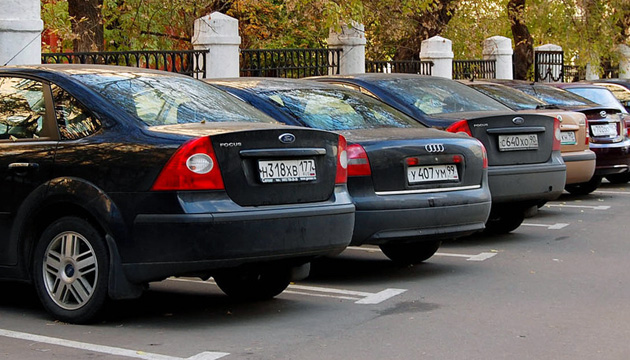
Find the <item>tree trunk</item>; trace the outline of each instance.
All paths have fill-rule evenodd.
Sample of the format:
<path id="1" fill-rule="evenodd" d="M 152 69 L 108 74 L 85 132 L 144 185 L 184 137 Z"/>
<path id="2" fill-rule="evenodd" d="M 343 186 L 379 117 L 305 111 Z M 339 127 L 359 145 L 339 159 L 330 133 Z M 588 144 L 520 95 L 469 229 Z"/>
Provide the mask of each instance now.
<path id="1" fill-rule="evenodd" d="M 431 10 L 416 14 L 412 18 L 417 25 L 414 32 L 405 40 L 401 41 L 394 56 L 394 60 L 401 60 L 418 59 L 422 41 L 437 35 L 441 34 L 455 13 L 459 0 L 440 0 L 435 2 Z"/>
<path id="2" fill-rule="evenodd" d="M 510 21 L 512 33 L 515 45 L 514 54 L 514 79 L 526 80 L 528 72 L 533 62 L 533 40 L 531 34 L 529 33 L 527 25 L 522 22 L 523 18 L 523 13 L 525 5 L 525 0 L 509 0 L 507 7 L 508 17 Z"/>
<path id="3" fill-rule="evenodd" d="M 68 8 L 71 21 L 73 34 L 77 37 L 73 41 L 73 48 L 75 52 L 103 51 L 104 47 L 104 33 L 102 16 L 101 11 L 104 0 L 68 0 Z"/>

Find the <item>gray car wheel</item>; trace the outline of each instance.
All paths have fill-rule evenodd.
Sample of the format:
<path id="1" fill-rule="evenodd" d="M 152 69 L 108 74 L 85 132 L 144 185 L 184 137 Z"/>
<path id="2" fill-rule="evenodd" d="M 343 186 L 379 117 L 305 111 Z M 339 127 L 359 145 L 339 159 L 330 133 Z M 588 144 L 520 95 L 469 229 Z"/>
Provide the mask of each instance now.
<path id="1" fill-rule="evenodd" d="M 42 234 L 34 252 L 33 271 L 34 284 L 41 302 L 46 310 L 59 320 L 72 323 L 85 323 L 94 319 L 102 309 L 107 298 L 109 264 L 107 252 L 103 238 L 87 221 L 74 217 L 64 217 L 53 222 Z"/>
<path id="2" fill-rule="evenodd" d="M 224 293 L 233 298 L 240 300 L 265 300 L 273 298 L 283 292 L 288 286 L 290 282 L 290 268 L 277 268 L 260 270 L 240 271 L 235 270 L 219 274 L 213 276 L 218 286 Z"/>
<path id="3" fill-rule="evenodd" d="M 441 244 L 441 241 L 430 241 L 426 242 L 420 242 L 396 244 L 382 244 L 380 247 L 383 253 L 394 262 L 407 265 L 408 264 L 418 264 L 432 257 L 437 251 Z"/>

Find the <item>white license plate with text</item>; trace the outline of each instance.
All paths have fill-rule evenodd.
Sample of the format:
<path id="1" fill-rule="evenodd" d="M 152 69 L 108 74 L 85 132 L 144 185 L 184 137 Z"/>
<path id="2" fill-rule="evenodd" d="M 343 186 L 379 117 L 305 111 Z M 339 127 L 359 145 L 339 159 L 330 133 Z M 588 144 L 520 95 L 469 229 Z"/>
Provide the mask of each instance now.
<path id="1" fill-rule="evenodd" d="M 414 184 L 426 182 L 441 181 L 458 181 L 459 179 L 458 171 L 456 165 L 434 165 L 432 166 L 417 166 L 409 167 L 407 171 L 408 183 L 410 184 Z"/>
<path id="2" fill-rule="evenodd" d="M 498 135 L 499 145 L 499 150 L 502 151 L 527 150 L 538 149 L 538 136 L 535 134 L 516 134 L 512 135 Z"/>
<path id="3" fill-rule="evenodd" d="M 577 143 L 575 133 L 574 131 L 562 131 L 561 134 L 561 144 L 564 145 L 573 145 Z"/>
<path id="4" fill-rule="evenodd" d="M 617 125 L 615 124 L 592 124 L 590 125 L 593 136 L 613 136 L 617 135 Z"/>
<path id="5" fill-rule="evenodd" d="M 316 174 L 315 161 L 311 159 L 304 159 L 300 160 L 260 160 L 258 163 L 258 167 L 260 179 L 262 183 L 287 182 L 311 181 L 316 180 Z"/>

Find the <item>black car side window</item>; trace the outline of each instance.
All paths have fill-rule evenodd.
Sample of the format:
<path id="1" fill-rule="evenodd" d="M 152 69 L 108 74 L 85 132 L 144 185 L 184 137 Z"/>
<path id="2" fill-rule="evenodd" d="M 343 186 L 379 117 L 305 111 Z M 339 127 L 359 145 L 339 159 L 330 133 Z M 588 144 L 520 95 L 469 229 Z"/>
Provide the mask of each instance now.
<path id="1" fill-rule="evenodd" d="M 54 84 L 51 87 L 53 95 L 55 114 L 61 139 L 68 140 L 72 140 L 77 139 L 91 135 L 97 132 L 101 129 L 101 122 L 95 117 L 90 114 L 77 100 L 64 90 Z"/>
<path id="2" fill-rule="evenodd" d="M 45 112 L 45 103 L 42 83 L 40 82 L 28 79 L 11 77 L 0 77 L 0 140 L 5 139 L 11 140 L 28 139 L 38 139 L 42 130 Z"/>

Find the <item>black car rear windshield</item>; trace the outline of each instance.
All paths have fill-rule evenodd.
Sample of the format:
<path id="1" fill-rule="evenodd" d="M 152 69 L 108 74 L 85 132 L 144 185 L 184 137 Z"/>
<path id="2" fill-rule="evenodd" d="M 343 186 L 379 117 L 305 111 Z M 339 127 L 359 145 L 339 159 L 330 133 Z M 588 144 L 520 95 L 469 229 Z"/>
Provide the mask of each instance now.
<path id="1" fill-rule="evenodd" d="M 523 92 L 506 86 L 491 84 L 472 84 L 472 88 L 477 90 L 499 101 L 514 110 L 530 110 L 545 107 L 546 103 L 534 97 Z"/>
<path id="2" fill-rule="evenodd" d="M 254 108 L 217 89 L 212 86 L 201 81 L 185 77 L 151 73 L 133 72 L 90 71 L 77 73 L 73 75 L 77 79 L 100 94 L 107 99 L 130 114 L 140 119 L 149 126 L 166 125 L 186 123 L 211 122 L 257 122 L 276 123 L 276 121 Z"/>
<path id="3" fill-rule="evenodd" d="M 451 80 L 434 77 L 428 78 L 408 78 L 386 79 L 376 81 L 379 87 L 387 89 L 392 94 L 403 99 L 404 102 L 412 105 L 424 113 L 429 115 L 437 114 L 478 111 L 509 111 L 509 108 L 495 100 L 481 93 L 455 81 Z"/>
<path id="4" fill-rule="evenodd" d="M 308 127 L 332 131 L 339 130 L 366 129 L 373 128 L 393 128 L 426 127 L 413 119 L 377 100 L 353 90 L 339 89 L 303 89 L 260 91 L 259 95 L 265 97 Z"/>
<path id="5" fill-rule="evenodd" d="M 561 106 L 598 106 L 598 105 L 582 97 L 567 91 L 550 86 L 544 85 L 535 85 L 531 86 L 527 85 L 528 86 L 518 87 L 518 89 L 543 101 L 549 104 Z"/>

